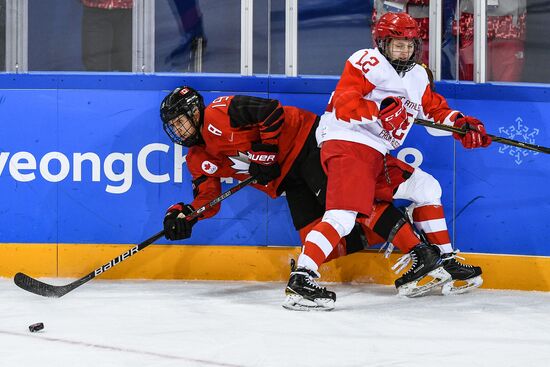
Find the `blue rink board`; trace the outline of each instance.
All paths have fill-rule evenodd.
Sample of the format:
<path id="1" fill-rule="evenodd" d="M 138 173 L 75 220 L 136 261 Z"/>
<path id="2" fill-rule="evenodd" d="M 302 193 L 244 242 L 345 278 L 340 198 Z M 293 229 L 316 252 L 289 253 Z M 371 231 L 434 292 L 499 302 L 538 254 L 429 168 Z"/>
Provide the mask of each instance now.
<path id="1" fill-rule="evenodd" d="M 190 180 L 184 164 L 178 182 L 173 156 L 185 154 L 185 149 L 178 153 L 162 130 L 157 108 L 168 91 L 180 84 L 187 83 L 202 91 L 207 103 L 220 95 L 244 94 L 276 98 L 283 102 L 321 113 L 337 80 L 329 77 L 242 77 L 234 75 L 187 75 L 73 74 L 54 74 L 0 75 L 0 167 L 0 243 L 137 243 L 160 230 L 165 209 L 174 202 L 192 200 Z M 433 137 L 422 127 L 414 127 L 403 147 L 408 163 L 422 157 L 421 168 L 435 176 L 441 183 L 448 224 L 458 249 L 470 252 L 539 255 L 550 255 L 550 197 L 548 193 L 550 157 L 498 144 L 483 150 L 466 151 L 450 137 Z M 481 85 L 442 82 L 437 85 L 438 91 L 447 96 L 450 105 L 484 121 L 489 131 L 496 135 L 546 146 L 550 145 L 549 88 L 543 86 Z M 224 202 L 218 216 L 195 225 L 192 238 L 180 243 L 187 244 L 292 246 L 300 244 L 283 197 L 273 201 L 257 190 L 246 188 Z M 74 153 L 92 153 L 99 161 L 99 181 L 95 181 L 90 161 L 83 162 L 80 181 L 75 179 Z M 41 174 L 44 170 L 56 180 L 62 166 L 57 158 L 52 158 L 46 169 L 39 163 L 56 152 L 67 158 L 69 171 L 60 182 L 50 182 Z M 138 165 L 138 157 L 146 146 L 152 150 L 145 160 L 146 176 L 171 175 L 167 182 L 157 183 L 145 178 Z M 25 158 L 30 156 L 37 162 L 34 168 Z M 224 191 L 235 182 L 222 184 Z M 20 160 L 11 159 L 16 152 Z"/>

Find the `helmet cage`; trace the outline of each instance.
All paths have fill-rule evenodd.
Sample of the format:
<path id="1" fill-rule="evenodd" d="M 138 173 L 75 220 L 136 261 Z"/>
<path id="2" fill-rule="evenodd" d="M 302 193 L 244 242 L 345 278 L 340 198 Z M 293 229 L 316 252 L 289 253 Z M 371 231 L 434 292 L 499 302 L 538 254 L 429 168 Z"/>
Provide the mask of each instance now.
<path id="1" fill-rule="evenodd" d="M 372 34 L 374 43 L 398 73 L 410 71 L 414 67 L 416 63 L 420 63 L 422 58 L 422 40 L 420 34 L 420 29 L 417 22 L 408 14 L 403 12 L 396 13 L 388 12 L 381 16 L 373 28 Z M 408 60 L 392 60 L 389 46 L 392 39 L 399 39 L 410 40 L 414 42 L 414 52 Z"/>
<path id="2" fill-rule="evenodd" d="M 189 87 L 177 88 L 164 99 L 161 105 L 161 118 L 163 122 L 163 128 L 173 143 L 188 147 L 201 143 L 202 139 L 200 132 L 203 122 L 204 108 L 205 108 L 202 96 L 196 91 Z M 178 121 L 178 117 L 183 117 L 190 122 L 185 125 L 184 121 Z"/>
<path id="3" fill-rule="evenodd" d="M 408 60 L 404 60 L 398 59 L 392 60 L 390 47 L 390 43 L 392 39 L 396 39 L 398 38 L 386 37 L 387 38 L 377 39 L 377 46 L 381 52 L 398 73 L 410 71 L 416 64 L 421 63 L 422 57 L 422 39 L 418 38 L 407 39 L 413 41 L 414 45 L 414 50 L 412 54 Z"/>

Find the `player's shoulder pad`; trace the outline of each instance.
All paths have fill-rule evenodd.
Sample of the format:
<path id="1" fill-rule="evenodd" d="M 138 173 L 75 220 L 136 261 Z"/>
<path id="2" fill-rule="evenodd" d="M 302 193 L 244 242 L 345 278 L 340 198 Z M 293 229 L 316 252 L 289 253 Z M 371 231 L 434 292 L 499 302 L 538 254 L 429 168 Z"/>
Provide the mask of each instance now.
<path id="1" fill-rule="evenodd" d="M 188 167 L 192 174 L 197 172 L 194 171 L 200 172 L 200 165 L 202 161 L 210 158 L 208 153 L 203 145 L 196 145 L 189 148 L 185 157 L 185 161 Z"/>
<path id="2" fill-rule="evenodd" d="M 192 176 L 193 177 L 198 177 L 204 175 L 211 177 L 219 177 L 217 171 L 221 168 L 223 164 L 222 162 L 224 158 L 221 156 L 218 157 L 214 155 L 207 152 L 204 145 L 196 145 L 188 149 L 186 157 L 186 161 L 188 169 Z"/>
<path id="3" fill-rule="evenodd" d="M 364 58 L 365 53 L 373 52 L 376 49 L 372 48 L 363 48 L 365 49 L 360 49 L 354 52 L 348 59 L 348 60 L 352 60 L 355 61 L 361 59 L 363 56 Z"/>
<path id="4" fill-rule="evenodd" d="M 435 88 L 434 79 L 433 73 L 426 64 L 422 63 L 419 63 L 419 65 L 423 67 L 423 68 L 426 72 L 430 85 L 431 90 L 435 92 Z"/>
<path id="5" fill-rule="evenodd" d="M 191 162 L 195 160 L 197 156 L 199 156 L 201 155 L 203 150 L 205 149 L 200 146 L 193 146 L 189 148 L 188 147 L 187 153 L 185 156 L 185 161 L 189 166 L 189 162 Z"/>

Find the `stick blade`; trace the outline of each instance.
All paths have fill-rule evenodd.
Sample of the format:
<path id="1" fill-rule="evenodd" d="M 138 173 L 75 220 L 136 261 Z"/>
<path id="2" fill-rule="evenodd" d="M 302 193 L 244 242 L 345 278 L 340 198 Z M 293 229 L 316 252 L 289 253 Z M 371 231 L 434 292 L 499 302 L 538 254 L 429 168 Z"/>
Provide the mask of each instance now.
<path id="1" fill-rule="evenodd" d="M 14 277 L 14 283 L 19 287 L 27 291 L 41 296 L 54 298 L 58 298 L 62 296 L 67 293 L 66 286 L 56 286 L 44 283 L 29 276 L 23 273 L 19 272 Z"/>

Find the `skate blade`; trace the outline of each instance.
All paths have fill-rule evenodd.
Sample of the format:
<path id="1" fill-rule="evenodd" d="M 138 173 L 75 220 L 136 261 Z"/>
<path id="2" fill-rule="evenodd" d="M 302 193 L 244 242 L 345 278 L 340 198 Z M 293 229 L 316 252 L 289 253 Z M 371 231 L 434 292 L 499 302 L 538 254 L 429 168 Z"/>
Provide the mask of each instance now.
<path id="1" fill-rule="evenodd" d="M 482 279 L 481 275 L 464 281 L 467 283 L 457 287 L 456 283 L 461 281 L 455 280 L 451 280 L 444 284 L 442 288 L 442 295 L 455 295 L 462 294 L 467 292 L 471 289 L 480 287 L 483 283 L 483 279 Z"/>
<path id="2" fill-rule="evenodd" d="M 288 294 L 284 301 L 282 305 L 285 309 L 297 311 L 330 311 L 334 309 L 334 301 L 331 299 L 318 298 L 313 301 L 308 300 L 299 295 L 295 294 Z"/>
<path id="3" fill-rule="evenodd" d="M 426 293 L 436 286 L 439 286 L 447 282 L 452 276 L 442 267 L 440 267 L 434 270 L 433 270 L 420 279 L 412 282 L 407 283 L 401 286 L 398 290 L 398 295 L 407 297 L 412 298 L 420 296 Z M 427 283 L 423 285 L 418 285 L 419 282 L 428 277 L 434 278 Z"/>

